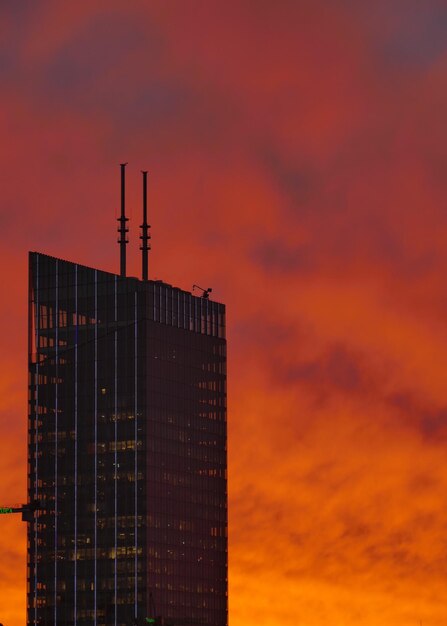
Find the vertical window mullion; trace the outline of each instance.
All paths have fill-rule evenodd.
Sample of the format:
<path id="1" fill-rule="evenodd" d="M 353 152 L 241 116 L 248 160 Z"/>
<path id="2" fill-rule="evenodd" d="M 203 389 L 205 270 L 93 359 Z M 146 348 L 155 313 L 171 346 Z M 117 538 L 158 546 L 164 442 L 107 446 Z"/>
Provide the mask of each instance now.
<path id="1" fill-rule="evenodd" d="M 118 328 L 117 301 L 117 276 L 115 276 L 114 310 L 115 326 L 114 362 L 114 414 L 114 439 L 115 443 L 114 458 L 114 512 L 115 516 L 114 525 L 114 543 L 115 547 L 114 564 L 114 624 L 117 625 L 117 594 L 118 596 L 117 587 L 117 433 L 117 415 L 118 409 L 117 402 L 118 396 L 117 391 L 118 375 L 117 377 L 118 354 L 118 337 L 117 332 Z"/>
<path id="2" fill-rule="evenodd" d="M 38 459 L 39 445 L 38 447 L 39 424 L 39 360 L 40 356 L 38 347 L 39 345 L 39 319 L 38 315 L 39 305 L 39 257 L 37 254 L 36 261 L 36 285 L 35 296 L 36 300 L 35 307 L 35 314 L 36 318 L 34 328 L 35 326 L 36 339 L 35 337 L 36 351 L 35 392 L 35 464 L 34 468 L 35 486 L 35 500 L 38 501 L 38 474 L 39 470 Z M 34 516 L 34 539 L 35 543 L 34 564 L 34 612 L 35 624 L 37 624 L 37 607 L 38 593 L 37 586 L 38 570 L 37 559 L 38 553 L 37 549 L 38 541 L 38 512 Z M 32 355 L 31 362 L 33 362 Z"/>
<path id="3" fill-rule="evenodd" d="M 98 460 L 97 456 L 98 432 L 98 371 L 98 297 L 97 274 L 97 270 L 95 270 L 95 312 L 94 316 L 95 320 L 94 339 L 94 626 L 97 624 L 97 478 Z"/>
<path id="4" fill-rule="evenodd" d="M 78 522 L 77 518 L 78 498 L 78 408 L 78 324 L 79 320 L 78 309 L 78 266 L 75 264 L 75 338 L 74 355 L 75 359 L 74 368 L 74 432 L 74 624 L 77 625 L 77 549 L 78 551 L 77 538 Z"/>
<path id="5" fill-rule="evenodd" d="M 57 584 L 58 570 L 57 563 L 58 541 L 58 455 L 58 355 L 58 287 L 58 260 L 56 260 L 55 293 L 55 308 L 56 312 L 55 337 L 55 460 L 54 469 L 55 473 L 54 490 L 55 503 L 54 508 L 54 621 L 57 625 Z"/>
<path id="6" fill-rule="evenodd" d="M 135 493 L 135 511 L 134 528 L 135 550 L 135 558 L 134 567 L 135 571 L 134 592 L 134 616 L 136 621 L 138 614 L 138 554 L 138 394 L 138 311 L 137 292 L 135 292 L 134 329 L 134 396 L 135 428 L 134 435 L 135 439 L 134 444 L 134 453 Z"/>

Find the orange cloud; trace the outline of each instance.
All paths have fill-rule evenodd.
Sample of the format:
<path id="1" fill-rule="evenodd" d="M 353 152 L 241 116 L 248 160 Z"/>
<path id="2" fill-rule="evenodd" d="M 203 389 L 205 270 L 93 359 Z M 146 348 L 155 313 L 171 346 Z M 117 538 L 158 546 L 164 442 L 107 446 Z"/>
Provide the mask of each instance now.
<path id="1" fill-rule="evenodd" d="M 151 275 L 189 289 L 194 282 L 213 287 L 213 295 L 228 305 L 229 377 L 230 611 L 231 625 L 372 626 L 446 625 L 445 573 L 447 403 L 445 399 L 447 224 L 445 213 L 446 10 L 442 2 L 357 4 L 240 2 L 236 3 L 113 2 L 65 5 L 49 2 L 0 8 L 2 111 L 0 115 L 2 192 L 0 379 L 0 503 L 20 501 L 26 494 L 26 361 L 27 251 L 31 248 L 112 271 L 118 268 L 114 218 L 118 200 L 118 162 L 129 160 L 130 274 L 138 275 L 137 226 L 140 222 L 140 168 L 149 168 L 149 207 L 152 230 Z M 26 539 L 20 520 L 0 518 L 0 620 L 7 626 L 21 626 L 24 620 Z"/>

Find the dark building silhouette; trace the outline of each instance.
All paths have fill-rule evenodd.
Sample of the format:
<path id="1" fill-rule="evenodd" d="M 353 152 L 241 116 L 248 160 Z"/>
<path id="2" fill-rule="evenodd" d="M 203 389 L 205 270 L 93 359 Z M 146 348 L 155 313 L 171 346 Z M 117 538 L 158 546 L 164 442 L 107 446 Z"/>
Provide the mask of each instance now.
<path id="1" fill-rule="evenodd" d="M 226 346 L 224 305 L 162 283 L 116 275 L 34 252 L 30 254 L 29 295 L 29 355 L 28 500 L 39 500 L 41 508 L 28 526 L 27 625 L 99 625 L 128 626 L 159 614 L 170 625 L 227 626 Z"/>

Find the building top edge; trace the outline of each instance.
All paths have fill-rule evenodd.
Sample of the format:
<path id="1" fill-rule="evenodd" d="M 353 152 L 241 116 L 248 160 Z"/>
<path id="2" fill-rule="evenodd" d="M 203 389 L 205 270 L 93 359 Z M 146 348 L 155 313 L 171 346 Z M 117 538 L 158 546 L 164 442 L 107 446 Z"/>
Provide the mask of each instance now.
<path id="1" fill-rule="evenodd" d="M 37 251 L 33 250 L 29 250 L 29 255 L 35 255 L 62 262 L 70 265 L 74 265 L 92 271 L 96 271 L 104 275 L 111 277 L 116 277 L 120 280 L 125 281 L 131 281 L 137 283 L 142 286 L 145 285 L 152 285 L 150 286 L 158 285 L 190 295 L 190 296 L 199 300 L 203 299 L 202 297 L 196 295 L 190 291 L 175 286 L 162 280 L 154 280 L 150 279 L 145 281 L 135 276 L 127 276 L 123 277 L 116 273 L 96 268 L 72 261 Z M 209 297 L 209 301 L 225 307 L 225 304 Z"/>

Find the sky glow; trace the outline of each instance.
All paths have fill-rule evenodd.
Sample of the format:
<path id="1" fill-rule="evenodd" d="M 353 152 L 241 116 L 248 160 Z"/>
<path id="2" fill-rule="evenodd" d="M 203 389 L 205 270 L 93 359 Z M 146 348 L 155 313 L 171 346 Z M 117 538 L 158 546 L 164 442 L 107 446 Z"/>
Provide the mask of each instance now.
<path id="1" fill-rule="evenodd" d="M 227 303 L 229 352 L 230 626 L 445 626 L 447 622 L 447 174 L 447 6 L 438 0 L 326 1 L 94 1 L 24 1 L 0 4 L 0 176 L 1 180 L 0 319 L 0 502 L 26 501 L 27 378 L 27 251 L 35 250 L 109 271 L 120 271 L 116 231 L 119 203 L 119 163 L 126 160 L 129 218 L 128 275 L 140 275 L 141 169 L 148 169 L 148 210 L 152 239 L 148 274 L 188 290 L 194 283 L 213 288 L 212 298 Z M 20 516 L 4 516 L 0 524 L 0 621 L 7 626 L 24 626 L 26 536 Z"/>

